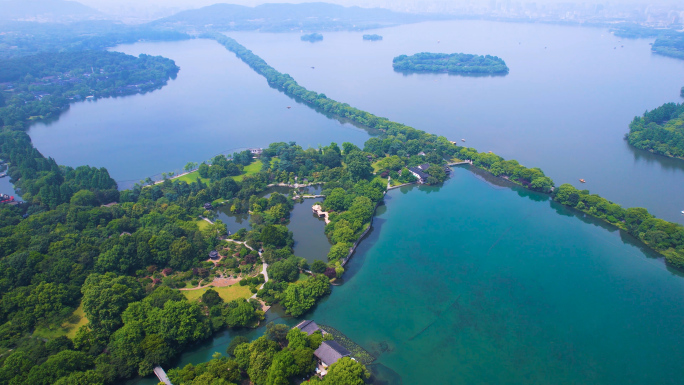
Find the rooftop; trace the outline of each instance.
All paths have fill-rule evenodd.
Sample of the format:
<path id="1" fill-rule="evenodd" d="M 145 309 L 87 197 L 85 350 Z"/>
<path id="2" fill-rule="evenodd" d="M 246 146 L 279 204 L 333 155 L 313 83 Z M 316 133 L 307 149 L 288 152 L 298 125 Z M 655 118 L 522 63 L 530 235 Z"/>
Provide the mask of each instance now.
<path id="1" fill-rule="evenodd" d="M 310 335 L 319 330 L 324 331 L 312 320 L 305 320 L 296 325 L 295 327 L 306 333 Z"/>
<path id="2" fill-rule="evenodd" d="M 329 366 L 331 365 L 341 358 L 346 357 L 351 355 L 351 352 L 342 346 L 334 340 L 328 341 L 323 341 L 318 349 L 313 354 L 319 359 L 320 359 L 323 364 Z"/>

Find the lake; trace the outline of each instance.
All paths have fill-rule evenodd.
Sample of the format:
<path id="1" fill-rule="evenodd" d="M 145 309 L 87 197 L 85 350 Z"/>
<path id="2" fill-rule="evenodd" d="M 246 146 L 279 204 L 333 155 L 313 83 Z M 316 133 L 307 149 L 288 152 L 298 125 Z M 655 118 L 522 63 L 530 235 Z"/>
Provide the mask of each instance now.
<path id="1" fill-rule="evenodd" d="M 52 156 L 61 164 L 76 166 L 85 164 L 106 168 L 121 187 L 127 187 L 147 177 L 170 171 L 179 172 L 189 161 L 202 162 L 220 153 L 232 154 L 235 150 L 250 147 L 265 147 L 274 142 L 283 141 L 294 141 L 306 148 L 348 141 L 360 145 L 369 137 L 367 131 L 322 115 L 269 87 L 266 81 L 217 43 L 206 40 L 191 40 L 178 42 L 145 43 L 117 46 L 114 50 L 137 56 L 142 53 L 163 56 L 174 60 L 181 69 L 177 77 L 160 90 L 145 94 L 72 104 L 70 109 L 53 122 L 36 124 L 31 127 L 29 133 L 36 147 L 46 156 Z"/>
<path id="2" fill-rule="evenodd" d="M 373 230 L 347 266 L 343 285 L 334 287 L 332 294 L 304 317 L 337 328 L 379 358 L 373 368 L 392 384 L 428 384 L 465 384 L 469 383 L 524 384 L 676 384 L 681 383 L 684 335 L 680 320 L 684 319 L 684 278 L 667 268 L 662 260 L 641 249 L 630 236 L 550 201 L 547 196 L 512 187 L 495 185 L 465 168 L 456 168 L 452 178 L 441 187 L 408 187 L 388 192 L 385 206 L 380 207 Z M 224 352 L 231 338 L 241 332 L 228 331 L 184 354 L 179 365 L 207 361 L 215 351 Z M 297 322 L 278 311 L 268 313 L 271 320 L 293 325 Z M 253 339 L 263 333 L 263 328 L 246 332 Z M 152 384 L 154 379 L 145 379 L 138 384 Z"/>
<path id="3" fill-rule="evenodd" d="M 508 23 L 484 21 L 450 21 L 413 24 L 371 31 L 324 33 L 324 41 L 313 43 L 299 41 L 299 34 L 227 33 L 281 72 L 291 74 L 301 85 L 358 108 L 454 140 L 482 151 L 489 151 L 531 167 L 540 167 L 558 184 L 567 183 L 590 190 L 627 207 L 645 207 L 660 218 L 684 224 L 684 162 L 633 149 L 623 138 L 633 117 L 668 102 L 681 102 L 680 90 L 684 83 L 684 61 L 652 54 L 649 45 L 654 39 L 627 40 L 615 37 L 605 29 L 524 23 Z M 424 52 L 487 54 L 498 56 L 506 61 L 511 73 L 503 77 L 467 77 L 442 74 L 402 74 L 392 70 L 392 58 L 402 54 Z M 362 41 L 364 32 L 383 35 L 383 41 Z"/>
<path id="4" fill-rule="evenodd" d="M 631 237 L 611 227 L 549 201 L 548 197 L 505 185 L 476 171 L 458 168 L 443 187 L 409 187 L 389 192 L 372 230 L 347 267 L 343 283 L 305 317 L 335 327 L 379 357 L 372 369 L 390 383 L 421 384 L 447 383 L 680 384 L 683 359 L 684 279 Z M 621 40 L 600 29 L 546 25 L 461 21 L 416 24 L 374 31 L 384 36 L 383 42 L 363 42 L 360 33 L 327 33 L 322 43 L 302 43 L 297 34 L 230 33 L 281 72 L 288 73 L 306 87 L 375 114 L 458 140 L 465 137 L 468 145 L 544 169 L 558 184 L 586 179 L 584 187 L 626 206 L 644 206 L 663 219 L 684 222 L 684 163 L 631 149 L 622 138 L 632 117 L 668 101 L 678 101 L 679 88 L 684 84 L 684 62 L 649 54 L 649 40 Z M 106 166 L 118 181 L 133 181 L 240 147 L 262 147 L 271 142 L 294 140 L 306 147 L 348 141 L 359 144 L 369 137 L 367 131 L 322 115 L 268 87 L 265 81 L 215 42 L 198 40 L 166 43 L 140 43 L 115 48 L 127 53 L 159 54 L 176 60 L 182 71 L 167 87 L 149 94 L 77 104 L 55 122 L 35 124 L 29 132 L 39 150 L 63 164 Z M 492 54 L 504 58 L 512 71 L 506 77 L 470 77 L 395 73 L 390 66 L 393 56 L 423 51 Z M 179 364 L 207 361 L 215 350 L 223 352 L 233 335 L 244 333 L 257 337 L 264 329 L 245 332 L 227 331 L 185 353 Z M 327 247 L 320 220 L 312 217 L 307 202 L 296 207 L 290 229 L 320 235 L 308 250 Z M 291 325 L 297 322 L 274 309 L 268 317 Z M 153 378 L 138 383 L 157 383 Z"/>

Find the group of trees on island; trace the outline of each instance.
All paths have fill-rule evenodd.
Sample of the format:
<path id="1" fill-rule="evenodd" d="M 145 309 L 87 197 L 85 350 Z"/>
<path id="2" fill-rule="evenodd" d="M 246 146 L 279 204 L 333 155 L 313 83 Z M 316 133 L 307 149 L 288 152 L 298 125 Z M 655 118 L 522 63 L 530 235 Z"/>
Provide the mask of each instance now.
<path id="1" fill-rule="evenodd" d="M 635 117 L 633 121 L 629 124 L 630 131 L 626 136 L 627 140 L 632 146 L 659 154 L 672 157 L 684 159 L 684 104 L 667 103 L 657 108 L 644 113 L 643 117 Z"/>
<path id="2" fill-rule="evenodd" d="M 451 54 L 422 52 L 410 56 L 404 55 L 397 56 L 393 60 L 393 67 L 395 71 L 406 72 L 445 72 L 455 74 L 506 74 L 510 71 L 503 60 L 496 56 L 484 55 L 486 56 L 460 53 Z"/>
<path id="3" fill-rule="evenodd" d="M 322 41 L 324 36 L 318 33 L 310 33 L 312 34 L 308 34 L 302 35 L 300 39 L 303 41 L 313 42 Z"/>
<path id="4" fill-rule="evenodd" d="M 384 38 L 380 35 L 376 34 L 364 34 L 362 38 L 364 39 L 362 40 L 373 41 L 379 41 L 383 39 Z"/>

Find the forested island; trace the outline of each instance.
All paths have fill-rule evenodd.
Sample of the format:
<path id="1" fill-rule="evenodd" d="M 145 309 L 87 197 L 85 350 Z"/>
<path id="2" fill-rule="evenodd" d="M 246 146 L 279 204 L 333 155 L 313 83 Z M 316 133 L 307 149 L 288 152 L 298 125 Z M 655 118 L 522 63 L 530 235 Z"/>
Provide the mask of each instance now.
<path id="1" fill-rule="evenodd" d="M 377 34 L 364 34 L 363 36 L 363 40 L 372 41 L 379 41 L 383 39 L 383 37 Z"/>
<path id="2" fill-rule="evenodd" d="M 626 136 L 627 140 L 632 146 L 666 156 L 677 158 L 684 159 L 684 104 L 667 103 L 662 106 L 647 112 L 641 117 L 635 117 L 629 126 L 630 131 Z"/>
<path id="3" fill-rule="evenodd" d="M 302 35 L 300 39 L 303 41 L 313 42 L 322 41 L 324 36 L 318 33 L 310 33 L 312 34 L 308 34 Z"/>
<path id="4" fill-rule="evenodd" d="M 488 55 L 484 56 L 459 53 L 450 54 L 438 53 L 432 53 L 422 52 L 411 56 L 403 55 L 398 56 L 393 59 L 393 67 L 395 71 L 404 72 L 435 72 L 440 73 L 445 72 L 453 74 L 507 74 L 509 70 L 504 61 L 498 57 Z"/>

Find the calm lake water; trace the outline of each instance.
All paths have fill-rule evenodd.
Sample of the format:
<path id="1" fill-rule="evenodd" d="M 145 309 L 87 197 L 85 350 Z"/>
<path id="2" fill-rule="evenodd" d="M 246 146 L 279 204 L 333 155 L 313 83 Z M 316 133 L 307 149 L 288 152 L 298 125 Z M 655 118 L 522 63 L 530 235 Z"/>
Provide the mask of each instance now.
<path id="1" fill-rule="evenodd" d="M 76 166 L 85 164 L 107 168 L 115 180 L 135 182 L 161 172 L 180 171 L 188 161 L 205 161 L 218 154 L 246 147 L 265 147 L 274 142 L 283 141 L 295 141 L 306 148 L 347 141 L 361 145 L 369 137 L 366 131 L 324 116 L 269 87 L 266 81 L 219 44 L 208 40 L 191 40 L 179 42 L 143 43 L 118 46 L 114 50 L 137 56 L 142 53 L 163 56 L 174 60 L 181 69 L 177 78 L 161 89 L 147 94 L 104 99 L 93 102 L 76 103 L 57 120 L 51 123 L 39 123 L 31 127 L 29 133 L 35 145 L 44 155 L 53 157 L 61 164 Z M 124 187 L 131 183 L 119 183 Z"/>
<path id="2" fill-rule="evenodd" d="M 378 357 L 374 369 L 392 384 L 457 384 L 478 383 L 501 384 L 681 384 L 684 336 L 681 321 L 684 317 L 684 278 L 665 267 L 663 261 L 640 249 L 628 236 L 549 201 L 548 197 L 513 188 L 495 186 L 461 167 L 442 188 L 409 187 L 389 192 L 372 231 L 346 269 L 344 285 L 334 288 L 332 294 L 304 317 L 335 327 Z M 223 352 L 236 332 L 226 332 L 183 355 L 180 365 L 207 361 L 215 351 Z M 269 312 L 270 319 L 293 325 L 297 322 L 278 311 Z M 247 333 L 253 339 L 263 333 L 263 328 Z"/>
<path id="3" fill-rule="evenodd" d="M 463 137 L 468 145 L 482 151 L 492 151 L 508 159 L 515 159 L 528 166 L 542 168 L 557 184 L 570 183 L 590 190 L 623 205 L 645 207 L 660 218 L 684 223 L 684 161 L 674 160 L 630 148 L 623 138 L 633 117 L 667 102 L 682 102 L 679 92 L 684 83 L 684 61 L 651 54 L 648 39 L 628 40 L 615 37 L 605 29 L 551 25 L 478 21 L 451 21 L 413 24 L 373 31 L 324 33 L 324 40 L 313 44 L 301 42 L 298 34 L 228 33 L 281 72 L 290 74 L 303 86 L 372 113 L 459 141 Z M 392 71 L 392 60 L 397 55 L 424 52 L 490 54 L 504 58 L 511 72 L 505 77 L 467 77 L 442 74 L 403 74 Z M 362 33 L 378 33 L 384 37 L 380 42 L 362 41 Z"/>

